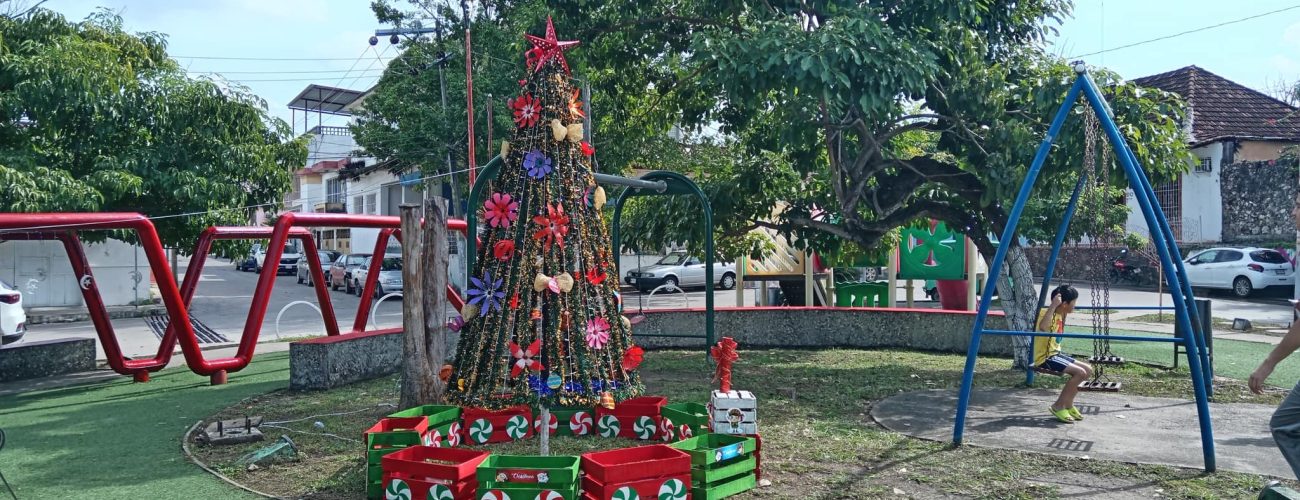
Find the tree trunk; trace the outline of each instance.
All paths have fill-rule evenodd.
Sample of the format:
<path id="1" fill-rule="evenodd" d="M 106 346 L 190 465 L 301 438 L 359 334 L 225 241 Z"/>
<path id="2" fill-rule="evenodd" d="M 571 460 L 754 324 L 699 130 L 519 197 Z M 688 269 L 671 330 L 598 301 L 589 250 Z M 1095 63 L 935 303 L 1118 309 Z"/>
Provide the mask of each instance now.
<path id="1" fill-rule="evenodd" d="M 1009 248 L 998 278 L 998 291 L 1009 329 L 1016 331 L 1033 331 L 1038 298 L 1028 258 L 1021 247 L 1017 245 Z M 1013 367 L 1019 369 L 1028 368 L 1032 362 L 1030 348 L 1032 337 L 1012 336 L 1014 360 Z M 1012 244 L 1010 241 L 1001 244 Z"/>
<path id="2" fill-rule="evenodd" d="M 425 338 L 430 378 L 430 402 L 440 403 L 444 401 L 445 383 L 438 375 L 443 365 L 447 362 L 448 312 L 448 302 L 446 292 L 448 285 L 448 253 L 449 245 L 446 227 L 446 217 L 442 208 L 443 198 L 425 197 L 425 224 L 423 234 L 423 255 L 418 270 L 423 276 L 423 310 Z"/>
<path id="3" fill-rule="evenodd" d="M 399 408 L 409 408 L 431 402 L 433 381 L 438 378 L 430 365 L 426 337 L 424 298 L 424 274 L 420 265 L 424 253 L 422 231 L 420 225 L 421 211 L 419 205 L 401 205 L 400 212 L 402 239 L 403 271 L 404 295 L 402 303 L 403 315 L 403 358 Z"/>

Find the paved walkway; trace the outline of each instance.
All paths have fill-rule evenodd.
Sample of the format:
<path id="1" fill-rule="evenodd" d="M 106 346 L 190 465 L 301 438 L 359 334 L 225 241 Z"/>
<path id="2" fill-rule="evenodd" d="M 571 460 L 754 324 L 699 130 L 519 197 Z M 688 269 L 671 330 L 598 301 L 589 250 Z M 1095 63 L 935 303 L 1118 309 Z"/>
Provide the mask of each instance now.
<path id="1" fill-rule="evenodd" d="M 1138 316 L 1150 313 L 1149 311 L 1118 311 L 1110 315 L 1110 327 L 1114 329 L 1172 335 L 1175 329 L 1174 324 L 1126 321 L 1126 318 Z M 1270 329 L 1262 331 L 1275 332 L 1280 332 L 1273 335 L 1262 333 L 1258 328 L 1254 333 L 1241 332 L 1222 329 L 1212 329 L 1214 339 L 1238 340 L 1248 342 L 1263 343 L 1275 345 L 1279 343 L 1286 329 Z M 1067 317 L 1067 325 L 1078 327 L 1092 327 L 1092 317 L 1085 311 L 1079 311 Z"/>
<path id="2" fill-rule="evenodd" d="M 1203 465 L 1195 403 L 1185 400 L 1134 396 L 1121 393 L 1084 393 L 1079 398 L 1079 408 L 1085 415 L 1085 421 L 1073 424 L 1060 423 L 1049 417 L 1046 410 L 1057 395 L 1054 391 L 1022 389 L 1018 390 L 975 390 L 972 395 L 964 438 L 967 444 L 1115 461 L 1168 465 L 1200 469 Z M 1274 407 L 1264 405 L 1210 403 L 1218 469 L 1290 478 L 1293 474 L 1272 440 L 1267 424 Z M 956 390 L 905 392 L 876 403 L 871 416 L 885 428 L 911 436 L 938 441 L 951 441 L 956 402 Z"/>

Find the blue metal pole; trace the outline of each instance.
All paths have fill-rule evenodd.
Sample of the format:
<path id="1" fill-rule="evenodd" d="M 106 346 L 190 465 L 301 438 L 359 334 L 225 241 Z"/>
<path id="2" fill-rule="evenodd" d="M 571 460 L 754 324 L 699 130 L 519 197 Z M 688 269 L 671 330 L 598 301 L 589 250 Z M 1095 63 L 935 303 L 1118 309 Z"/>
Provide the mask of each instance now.
<path id="1" fill-rule="evenodd" d="M 1083 80 L 1079 79 L 1072 85 L 1037 151 L 1013 206 L 989 271 L 989 278 L 997 279 L 1008 250 L 1015 242 L 1016 229 L 1026 203 L 1055 138 L 1083 88 Z M 973 376 L 982 332 L 992 298 L 992 287 L 985 287 L 982 296 L 970 339 L 956 413 L 952 443 L 957 444 L 961 443 L 973 380 Z"/>
<path id="2" fill-rule="evenodd" d="M 1058 257 L 1073 217 L 1082 191 L 1087 181 L 1087 172 L 1083 171 L 1080 176 L 1073 191 L 1056 234 L 1041 286 L 1036 311 L 1041 311 L 1046 302 Z M 1026 370 L 1026 385 L 1032 385 L 1035 377 L 1035 371 L 1033 366 L 1028 366 Z M 1030 359 L 1033 359 L 1034 347 L 1032 341 L 1028 347 Z"/>
<path id="3" fill-rule="evenodd" d="M 1144 175 L 1136 163 L 1132 153 L 1109 113 L 1108 108 L 1095 84 L 1084 71 L 1080 78 L 1084 83 L 1084 94 L 1097 114 L 1101 125 L 1117 152 L 1117 156 L 1125 170 L 1131 187 L 1135 194 L 1149 227 L 1156 227 L 1151 236 L 1156 239 L 1157 248 L 1166 276 L 1170 283 L 1174 283 L 1179 279 L 1160 220 L 1164 215 L 1157 216 L 1144 181 Z M 1183 340 L 1190 350 L 1197 350 L 1197 355 L 1188 357 L 1196 399 L 1204 458 L 1205 470 L 1211 472 L 1216 469 L 1212 427 L 1205 388 L 1204 373 L 1201 369 L 1198 341 L 1192 339 L 1196 335 L 1190 333 Z M 1176 306 L 1176 318 L 1180 327 L 1187 332 L 1193 332 L 1182 287 L 1170 287 Z"/>
<path id="4" fill-rule="evenodd" d="M 1195 296 L 1190 286 L 1190 282 L 1187 277 L 1181 254 L 1170 226 L 1165 218 L 1161 217 L 1159 221 L 1159 230 L 1163 233 L 1171 255 L 1176 257 L 1174 261 L 1179 279 L 1180 286 L 1192 318 L 1197 319 L 1191 323 L 1195 329 L 1190 335 L 1195 336 L 1202 363 L 1203 376 L 1207 383 L 1206 387 L 1207 395 L 1213 395 L 1213 367 L 1210 361 L 1206 337 L 1209 333 L 1201 330 L 1199 306 L 1195 303 Z M 1152 186 L 1144 171 L 1138 170 L 1140 178 L 1148 197 L 1152 203 L 1153 209 L 1162 214 L 1164 214 Z M 1136 166 L 1137 161 L 1130 149 L 1128 154 Z"/>

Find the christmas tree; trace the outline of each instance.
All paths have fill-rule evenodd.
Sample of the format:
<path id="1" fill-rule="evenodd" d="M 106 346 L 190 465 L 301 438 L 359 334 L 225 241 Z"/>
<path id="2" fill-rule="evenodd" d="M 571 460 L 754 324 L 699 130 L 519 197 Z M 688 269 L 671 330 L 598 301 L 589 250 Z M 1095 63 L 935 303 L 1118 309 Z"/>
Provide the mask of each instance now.
<path id="1" fill-rule="evenodd" d="M 632 343 L 630 323 L 622 316 L 615 257 L 600 211 L 606 197 L 592 176 L 592 146 L 583 140 L 584 107 L 578 89 L 571 83 L 564 53 L 579 42 L 558 40 L 548 17 L 545 37 L 525 35 L 532 47 L 525 53 L 526 72 L 519 95 L 509 101 L 517 128 L 503 148 L 501 175 L 487 186 L 487 198 L 481 210 L 482 232 L 475 268 L 471 272 L 459 344 L 449 380 L 448 397 L 459 404 L 493 409 L 520 404 L 538 404 L 552 407 L 605 405 L 638 395 L 641 389 L 635 370 L 642 351 Z"/>

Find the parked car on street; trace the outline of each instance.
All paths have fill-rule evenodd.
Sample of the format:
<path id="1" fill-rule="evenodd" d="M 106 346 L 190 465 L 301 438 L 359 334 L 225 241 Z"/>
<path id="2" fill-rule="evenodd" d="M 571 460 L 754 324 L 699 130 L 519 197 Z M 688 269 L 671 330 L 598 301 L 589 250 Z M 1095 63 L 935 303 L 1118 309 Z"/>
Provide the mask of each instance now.
<path id="1" fill-rule="evenodd" d="M 235 260 L 235 266 L 237 271 L 254 271 L 258 269 L 259 263 L 264 257 L 264 250 L 262 244 L 258 243 L 252 245 L 250 252 L 246 257 Z M 263 256 L 260 259 L 259 254 Z"/>
<path id="2" fill-rule="evenodd" d="M 629 270 L 623 279 L 624 283 L 634 286 L 640 291 L 645 292 L 666 284 L 671 284 L 680 288 L 705 286 L 705 262 L 697 257 L 690 256 L 684 252 L 674 252 L 668 254 L 652 265 Z M 719 289 L 730 290 L 737 285 L 735 264 L 715 262 L 713 266 L 713 275 Z"/>
<path id="3" fill-rule="evenodd" d="M 1184 261 L 1187 277 L 1192 287 L 1226 289 L 1231 290 L 1234 295 L 1244 298 L 1250 296 L 1254 291 L 1273 286 L 1290 287 L 1294 286 L 1295 272 L 1294 266 L 1286 256 L 1274 250 L 1254 247 L 1238 248 L 1223 247 L 1204 250 L 1193 254 Z"/>
<path id="4" fill-rule="evenodd" d="M 403 289 L 402 264 L 402 257 L 398 254 L 386 254 L 380 265 L 379 275 L 374 292 L 374 298 L 379 298 L 390 293 L 401 293 Z M 360 298 L 364 292 L 364 288 L 373 257 L 368 257 L 357 269 L 352 272 L 353 280 L 352 287 Z"/>
<path id="5" fill-rule="evenodd" d="M 339 258 L 335 260 L 329 269 L 328 275 L 330 289 L 336 291 L 343 287 L 346 293 L 350 294 L 354 293 L 353 288 L 352 272 L 360 266 L 371 255 L 368 253 L 352 253 Z"/>
<path id="6" fill-rule="evenodd" d="M 0 345 L 13 343 L 21 340 L 26 331 L 26 317 L 22 299 L 22 293 L 6 282 L 0 280 Z"/>
<path id="7" fill-rule="evenodd" d="M 297 283 L 312 286 L 313 284 L 310 271 L 310 267 L 307 260 L 304 258 L 299 261 L 296 272 L 297 278 Z M 323 273 L 328 274 L 328 270 L 335 260 L 341 256 L 341 252 L 330 250 L 319 250 L 318 255 L 323 269 Z"/>

